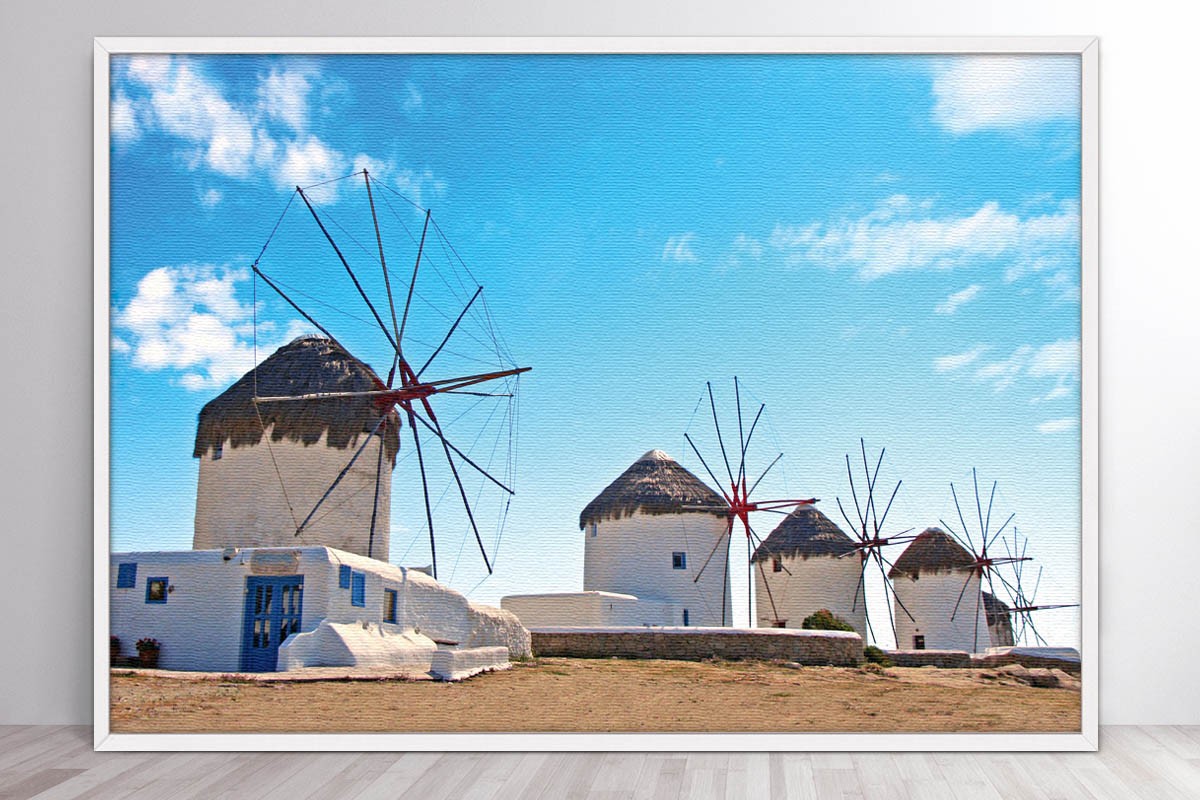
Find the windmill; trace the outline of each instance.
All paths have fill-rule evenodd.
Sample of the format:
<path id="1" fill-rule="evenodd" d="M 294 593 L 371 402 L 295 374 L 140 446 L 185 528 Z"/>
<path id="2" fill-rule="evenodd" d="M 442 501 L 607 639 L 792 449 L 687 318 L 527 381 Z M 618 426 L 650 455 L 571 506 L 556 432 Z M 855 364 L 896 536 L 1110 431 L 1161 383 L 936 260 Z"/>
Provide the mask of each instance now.
<path id="1" fill-rule="evenodd" d="M 724 535 L 719 537 L 693 580 L 698 581 L 724 543 L 724 567 L 727 583 L 732 536 L 736 524 L 740 523 L 747 541 L 747 561 L 751 566 L 747 574 L 747 597 L 750 625 L 754 625 L 753 575 L 754 551 L 764 543 L 751 524 L 749 515 L 760 512 L 787 515 L 789 510 L 819 502 L 816 498 L 760 500 L 752 499 L 753 494 L 763 479 L 783 457 L 783 452 L 774 458 L 751 484 L 747 470 L 747 454 L 765 407 L 762 402 L 747 430 L 745 425 L 741 400 L 740 382 L 735 375 L 734 382 L 736 412 L 738 424 L 738 448 L 735 454 L 737 466 L 735 473 L 726 448 L 718 416 L 711 382 L 705 382 L 713 424 L 728 483 L 721 481 L 712 470 L 689 433 L 683 433 L 686 441 L 719 491 L 725 506 L 684 506 L 685 510 L 710 511 L 723 510 L 727 517 L 727 527 Z M 757 564 L 768 592 L 773 615 L 777 620 L 778 614 L 761 561 Z M 697 407 L 704 399 L 702 395 Z"/>
<path id="2" fill-rule="evenodd" d="M 978 579 L 980 591 L 986 582 L 988 590 L 993 597 L 999 597 L 994 584 L 998 581 L 1014 600 L 1022 595 L 1019 591 L 998 568 L 1005 565 L 1013 569 L 1032 558 L 1012 549 L 1005 555 L 996 557 L 994 545 L 1015 517 L 1015 512 L 1010 514 L 998 528 L 992 530 L 992 515 L 998 481 L 994 481 L 990 491 L 985 513 L 981 497 L 976 469 L 972 468 L 973 491 L 977 513 L 976 517 L 977 525 L 974 536 L 963 514 L 955 486 L 952 482 L 950 486 L 962 534 L 943 520 L 939 520 L 943 526 L 970 555 L 971 562 L 958 568 L 966 572 L 966 577 L 950 615 L 951 622 L 962 612 L 970 613 L 970 606 L 974 605 L 974 644 L 972 652 L 978 652 L 979 636 L 979 613 L 983 600 L 981 591 L 973 598 L 966 597 L 966 592 L 973 579 Z M 965 598 L 968 607 L 962 607 Z"/>
<path id="3" fill-rule="evenodd" d="M 259 396 L 256 379 L 253 403 L 257 409 L 278 409 L 287 404 L 321 404 L 363 400 L 373 405 L 378 419 L 343 467 L 312 505 L 293 514 L 296 537 L 311 527 L 372 441 L 380 441 L 374 480 L 374 503 L 370 519 L 370 542 L 375 540 L 385 453 L 384 437 L 389 419 L 409 428 L 421 483 L 433 576 L 439 577 L 434 515 L 447 493 L 458 498 L 488 575 L 492 574 L 495 551 L 513 490 L 514 437 L 518 376 L 531 368 L 518 366 L 496 332 L 482 289 L 431 213 L 363 169 L 344 177 L 305 188 L 297 186 L 251 267 L 255 280 L 255 351 L 258 347 L 257 284 L 259 279 L 326 338 L 341 347 L 341 343 L 296 297 L 367 325 L 374 338 L 363 346 L 386 343 L 385 356 L 390 365 L 385 382 L 372 371 L 370 388 Z M 308 292 L 289 284 L 293 273 L 269 275 L 265 272 L 267 250 L 299 197 L 328 250 L 321 245 L 325 263 L 341 267 L 370 318 L 357 315 L 310 292 L 331 289 L 335 276 L 327 275 Z M 457 413 L 451 397 L 507 398 L 498 426 L 492 423 L 499 407 L 494 407 L 486 425 L 500 428 L 488 457 L 475 452 L 475 446 L 452 442 L 450 428 L 469 411 L 443 422 L 442 413 Z M 320 208 L 313 195 L 330 191 L 330 185 L 360 177 L 366 201 L 360 212 L 370 211 L 372 249 L 337 220 L 329 208 Z M 380 199 L 416 246 L 411 275 L 406 286 L 400 281 L 402 305 L 394 293 L 376 199 L 378 189 Z M 491 559 L 484 544 L 477 507 L 485 485 L 506 495 Z M 447 324 L 443 335 L 423 341 L 414 334 L 414 298 L 435 310 Z M 457 361 L 486 362 L 494 367 L 465 374 L 460 368 L 435 379 L 425 376 L 430 367 L 436 373 L 452 353 Z M 418 210 L 422 218 L 419 241 L 392 206 L 388 192 Z M 433 302 L 434 291 L 417 287 L 430 267 L 458 304 L 448 309 L 451 301 Z M 451 479 L 440 497 L 435 497 L 429 485 L 431 466 L 442 459 Z M 356 272 L 348 255 L 350 244 L 356 245 L 376 276 L 369 279 L 366 272 Z M 380 279 L 388 303 L 382 314 L 364 283 Z M 503 476 L 497 477 L 492 465 L 504 436 L 508 429 Z M 426 454 L 423 436 L 436 440 L 435 455 Z M 481 490 L 468 492 L 468 475 L 476 476 Z M 301 253 L 305 260 L 318 260 L 313 246 Z M 473 355 L 462 354 L 463 345 L 474 349 Z M 286 495 L 282 473 L 279 484 Z"/>
<path id="4" fill-rule="evenodd" d="M 1013 604 L 1008 611 L 1017 618 L 1014 633 L 1014 644 L 1049 646 L 1038 631 L 1033 621 L 1033 613 L 1043 611 L 1079 607 L 1078 603 L 1038 604 L 1037 595 L 1042 580 L 1043 568 L 1039 565 L 1032 589 L 1027 591 L 1024 576 L 1028 538 L 1022 538 L 1015 524 L 1011 541 L 1006 536 L 1003 540 L 1007 557 L 1012 559 L 1012 569 L 1015 579 L 1009 593 Z"/>
<path id="5" fill-rule="evenodd" d="M 859 488 L 855 481 L 850 455 L 846 454 L 845 459 L 848 482 L 856 515 L 855 521 L 851 520 L 840 497 L 836 498 L 839 511 L 857 538 L 850 551 L 838 557 L 843 558 L 856 554 L 861 562 L 859 582 L 854 599 L 853 609 L 857 611 L 858 603 L 862 603 L 868 633 L 873 641 L 878 642 L 871 620 L 870 609 L 866 596 L 866 574 L 869 569 L 878 568 L 883 580 L 885 598 L 890 598 L 890 605 L 901 610 L 910 620 L 914 618 L 897 595 L 888 578 L 888 570 L 896 567 L 883 553 L 883 548 L 913 541 L 916 537 L 911 535 L 911 529 L 884 536 L 887 518 L 903 481 L 897 481 L 881 514 L 875 501 L 877 484 L 886 449 L 881 447 L 874 469 L 870 468 L 864 438 L 859 439 L 862 458 L 864 496 L 860 501 Z M 894 642 L 897 637 L 894 614 L 890 609 L 886 616 L 891 626 Z"/>

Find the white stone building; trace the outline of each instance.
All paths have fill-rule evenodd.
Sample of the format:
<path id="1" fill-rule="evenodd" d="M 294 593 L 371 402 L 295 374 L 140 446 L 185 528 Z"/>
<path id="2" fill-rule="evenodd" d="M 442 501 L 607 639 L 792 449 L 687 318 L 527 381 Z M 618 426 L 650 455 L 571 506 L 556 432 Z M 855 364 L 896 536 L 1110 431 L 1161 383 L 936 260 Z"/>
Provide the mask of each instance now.
<path id="1" fill-rule="evenodd" d="M 862 559 L 854 550 L 854 541 L 813 505 L 798 507 L 781 522 L 754 552 L 752 559 L 755 582 L 757 627 L 778 627 L 801 628 L 804 618 L 825 608 L 852 626 L 866 640 L 866 604 L 861 587 Z"/>
<path id="2" fill-rule="evenodd" d="M 399 416 L 390 407 L 382 412 L 370 397 L 255 403 L 253 397 L 292 397 L 322 392 L 370 391 L 384 386 L 372 370 L 332 340 L 307 335 L 286 344 L 201 409 L 193 455 L 200 461 L 193 548 L 199 550 L 224 548 L 323 545 L 385 561 L 389 560 L 391 475 L 399 445 Z M 378 424 L 378 432 L 301 532 L 295 532 Z"/>
<path id="3" fill-rule="evenodd" d="M 115 553 L 110 558 L 110 632 L 119 639 L 123 655 L 133 655 L 136 641 L 148 637 L 161 642 L 159 668 L 224 672 L 257 672 L 311 666 L 396 667 L 410 664 L 428 666 L 435 650 L 504 646 L 513 658 L 530 655 L 530 636 L 512 613 L 477 605 L 424 573 L 326 547 L 303 547 Z"/>
<path id="4" fill-rule="evenodd" d="M 125 657 L 133 656 L 137 640 L 150 637 L 161 643 L 160 668 L 229 672 L 286 670 L 304 667 L 411 668 L 459 677 L 530 654 L 530 635 L 512 613 L 475 604 L 421 571 L 388 564 L 391 471 L 399 446 L 397 412 L 366 397 L 253 403 L 255 397 L 288 397 L 317 393 L 375 390 L 383 385 L 372 370 L 330 339 L 303 337 L 284 346 L 201 410 L 194 452 L 200 463 L 193 550 L 111 554 L 110 627 Z M 372 437 L 360 457 L 299 535 L 296 529 L 334 482 L 367 436 Z"/>
<path id="5" fill-rule="evenodd" d="M 680 626 L 719 626 L 732 624 L 732 612 L 725 546 L 721 543 L 729 526 L 725 500 L 663 451 L 651 450 L 636 461 L 585 508 L 580 517 L 584 551 L 584 592 L 503 597 L 501 607 L 514 611 L 526 627 L 661 625 Z"/>
<path id="6" fill-rule="evenodd" d="M 895 562 L 888 574 L 897 598 L 907 612 L 897 605 L 894 612 L 898 650 L 956 650 L 982 653 L 990 644 L 989 628 L 981 592 L 980 575 L 973 569 L 974 557 L 949 535 L 937 528 L 929 528 L 913 540 Z"/>

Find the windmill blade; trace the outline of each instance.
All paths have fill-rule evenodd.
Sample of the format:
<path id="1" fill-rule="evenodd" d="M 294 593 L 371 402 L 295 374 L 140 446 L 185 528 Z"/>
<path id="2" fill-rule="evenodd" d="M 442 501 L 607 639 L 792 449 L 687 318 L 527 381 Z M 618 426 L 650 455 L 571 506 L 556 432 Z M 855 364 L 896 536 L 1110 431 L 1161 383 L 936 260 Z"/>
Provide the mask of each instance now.
<path id="1" fill-rule="evenodd" d="M 426 208 L 423 228 L 411 280 L 408 287 L 407 297 L 400 326 L 398 337 L 398 342 L 402 341 L 408 318 L 421 260 L 431 217 L 431 212 Z M 397 353 L 400 348 L 397 344 Z"/>
<path id="2" fill-rule="evenodd" d="M 765 408 L 765 403 L 760 405 L 760 407 L 754 418 L 747 434 L 743 448 L 743 460 L 748 451 L 753 436 L 760 418 Z M 744 471 L 742 477 L 745 478 Z"/>
<path id="3" fill-rule="evenodd" d="M 999 482 L 994 480 L 992 489 L 990 494 L 986 520 L 983 525 L 983 536 L 986 542 L 988 537 L 988 533 L 990 529 L 990 519 L 992 511 L 995 494 L 998 483 Z"/>
<path id="4" fill-rule="evenodd" d="M 422 399 L 430 395 L 451 392 L 473 385 L 516 375 L 530 371 L 530 366 L 511 369 L 418 383 L 409 381 L 399 389 L 386 388 L 356 391 L 315 392 L 298 395 L 266 396 L 253 397 L 253 401 L 260 404 L 268 403 L 379 397 L 394 398 L 396 402 Z"/>
<path id="5" fill-rule="evenodd" d="M 970 584 L 971 579 L 974 574 L 974 568 L 968 573 L 954 607 L 950 618 L 952 622 L 955 618 L 961 602 L 965 594 L 965 590 Z"/>
<path id="6" fill-rule="evenodd" d="M 882 528 L 885 523 L 888 514 L 900 487 L 903 481 L 898 481 L 887 504 L 882 518 L 880 518 L 876 534 Z"/>
<path id="7" fill-rule="evenodd" d="M 958 534 L 955 529 L 939 517 L 939 522 L 944 529 L 965 549 L 973 553 L 975 552 L 973 545 L 969 540 L 965 539 Z"/>
<path id="8" fill-rule="evenodd" d="M 860 540 L 864 542 L 867 540 L 865 534 L 856 527 L 850 520 L 845 510 L 839 497 L 835 497 L 835 500 L 842 515 L 848 525 Z"/>
<path id="9" fill-rule="evenodd" d="M 722 585 L 722 627 L 726 625 L 727 614 L 726 609 L 729 586 L 729 575 L 730 553 L 732 538 L 732 521 L 731 519 L 726 541 L 726 547 Z"/>
<path id="10" fill-rule="evenodd" d="M 515 491 L 498 480 L 447 439 L 441 431 L 440 425 L 435 426 L 413 410 L 413 417 L 436 436 L 446 448 L 452 451 L 467 464 L 473 468 L 490 481 L 511 495 L 515 494 Z M 433 418 L 432 411 L 427 401 L 422 401 L 428 413 Z"/>
<path id="11" fill-rule="evenodd" d="M 487 570 L 490 576 L 493 571 L 475 521 L 472 509 L 453 458 L 451 453 L 450 444 L 441 431 L 441 427 L 427 400 L 422 400 L 423 404 L 433 423 L 435 433 L 441 441 L 446 458 L 457 486 L 469 521 Z M 478 470 L 486 476 L 491 477 L 487 472 L 476 466 Z M 492 479 L 496 483 L 502 486 L 499 482 Z"/>
<path id="12" fill-rule="evenodd" d="M 742 409 L 740 401 L 740 390 L 737 376 L 734 376 L 735 394 L 735 399 L 737 412 L 739 439 L 740 455 L 739 467 L 737 481 L 740 486 L 745 474 L 745 466 L 746 446 L 743 428 L 743 422 Z"/>
<path id="13" fill-rule="evenodd" d="M 324 327 L 317 323 L 313 317 L 305 311 L 296 303 L 277 285 L 255 264 L 251 268 L 255 274 L 259 277 L 307 321 L 320 331 L 325 336 L 336 343 L 337 339 Z"/>
<path id="14" fill-rule="evenodd" d="M 359 294 L 371 312 L 380 328 L 391 345 L 393 350 L 399 354 L 397 341 L 388 330 L 374 305 L 370 300 L 354 272 L 340 249 L 329 232 L 307 196 L 301 187 L 297 186 L 296 190 L 309 210 L 327 240 L 335 252 L 353 283 Z"/>
<path id="15" fill-rule="evenodd" d="M 865 448 L 865 440 L 860 436 L 860 446 L 862 451 L 864 468 L 864 476 L 867 482 L 867 498 L 865 519 L 871 519 L 874 532 L 878 535 L 879 527 L 874 501 L 874 488 L 885 450 L 881 450 L 876 470 L 872 473 L 868 465 Z"/>
<path id="16" fill-rule="evenodd" d="M 884 578 L 885 594 L 885 600 L 888 594 L 888 581 L 886 571 L 883 565 L 881 556 L 876 549 L 873 554 Z M 898 632 L 895 623 L 895 613 L 888 613 L 888 619 L 893 635 L 893 641 L 898 643 Z M 892 594 L 894 599 L 894 588 Z M 904 609 L 906 613 L 908 609 Z"/>
<path id="17" fill-rule="evenodd" d="M 309 513 L 297 528 L 294 535 L 298 536 L 308 524 L 319 509 L 345 477 L 371 440 L 387 419 L 387 414 L 380 416 L 379 421 L 357 449 L 351 458 Z"/>
<path id="18" fill-rule="evenodd" d="M 427 523 L 429 531 L 433 577 L 437 580 L 437 570 L 436 547 L 428 483 L 421 445 L 417 427 L 414 423 L 415 413 L 411 408 L 407 408 L 409 423 L 409 427 L 412 432 L 415 447 L 418 459 L 418 464 L 421 478 Z"/>
<path id="19" fill-rule="evenodd" d="M 747 496 L 753 493 L 757 487 L 770 471 L 782 458 L 784 454 L 781 452 L 767 467 L 746 493 Z"/>
<path id="20" fill-rule="evenodd" d="M 380 260 L 391 316 L 397 347 L 397 358 L 400 357 L 401 338 L 396 313 L 395 305 L 386 262 L 384 249 L 370 182 L 370 176 L 366 168 L 362 170 L 378 246 Z"/>
<path id="21" fill-rule="evenodd" d="M 720 447 L 731 484 L 734 483 L 734 479 L 723 440 L 715 408 L 715 402 L 711 386 L 711 382 L 706 382 L 715 429 Z"/>
<path id="22" fill-rule="evenodd" d="M 856 514 L 860 521 L 860 526 L 851 526 L 856 528 L 861 527 L 862 531 L 862 538 L 866 539 L 866 520 L 860 506 L 850 464 L 848 453 L 845 458 L 849 482 L 856 509 Z"/>
<path id="23" fill-rule="evenodd" d="M 441 342 L 418 371 L 415 376 L 418 381 L 423 373 L 440 353 L 448 342 L 471 307 L 483 291 L 483 287 L 479 286 L 476 291 L 450 328 Z"/>
<path id="24" fill-rule="evenodd" d="M 977 472 L 975 468 L 972 468 L 972 472 L 975 498 L 976 502 L 981 534 L 983 541 L 983 547 L 986 548 L 986 531 L 984 527 L 980 496 L 978 487 Z"/>
<path id="25" fill-rule="evenodd" d="M 758 568 L 763 580 L 763 585 L 767 593 L 772 612 L 772 618 L 777 625 L 779 621 L 778 611 L 775 604 L 769 582 L 761 561 L 758 561 Z"/>
<path id="26" fill-rule="evenodd" d="M 367 558 L 373 557 L 373 546 L 377 520 L 380 490 L 381 478 L 385 447 L 381 436 L 377 464 L 372 512 L 369 531 L 368 547 Z"/>
<path id="27" fill-rule="evenodd" d="M 860 579 L 857 586 L 852 604 L 852 610 L 857 610 L 858 599 L 861 593 L 864 604 L 864 610 L 866 610 L 865 573 L 867 564 L 867 558 L 863 557 L 861 561 L 860 572 Z"/>
<path id="28" fill-rule="evenodd" d="M 704 467 L 706 471 L 712 479 L 717 488 L 728 503 L 730 500 L 728 496 L 722 488 L 722 484 L 716 477 L 692 440 L 686 431 L 684 437 Z"/>
<path id="29" fill-rule="evenodd" d="M 726 537 L 731 537 L 733 526 L 733 518 L 730 516 L 725 533 L 718 538 L 701 568 L 693 579 L 693 583 L 697 583 L 703 574 L 718 548 Z"/>
<path id="30" fill-rule="evenodd" d="M 978 652 L 978 631 L 979 611 L 982 600 L 982 588 L 977 598 L 974 622 L 974 628 L 973 649 L 971 653 Z"/>
<path id="31" fill-rule="evenodd" d="M 891 591 L 894 601 L 911 621 L 914 622 L 916 620 L 896 594 L 894 586 L 890 585 L 890 581 L 885 571 L 884 576 L 884 581 L 885 587 Z M 894 569 L 895 564 L 883 556 L 881 552 L 877 552 L 878 558 L 890 568 Z"/>
<path id="32" fill-rule="evenodd" d="M 967 539 L 966 546 L 972 553 L 976 552 L 962 513 L 953 482 L 950 486 L 958 515 L 962 524 L 964 533 Z"/>
<path id="33" fill-rule="evenodd" d="M 1007 526 L 1015 517 L 1015 511 L 1006 519 L 1005 523 L 997 529 L 996 533 L 992 536 L 991 543 L 994 543 L 996 538 L 1000 535 Z"/>

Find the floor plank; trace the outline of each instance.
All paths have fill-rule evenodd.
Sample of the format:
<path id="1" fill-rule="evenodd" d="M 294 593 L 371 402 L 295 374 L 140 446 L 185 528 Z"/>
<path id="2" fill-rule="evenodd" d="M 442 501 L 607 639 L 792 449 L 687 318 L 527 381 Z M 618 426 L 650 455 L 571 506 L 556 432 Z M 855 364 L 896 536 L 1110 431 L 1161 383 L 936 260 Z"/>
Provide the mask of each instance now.
<path id="1" fill-rule="evenodd" d="M 0 726 L 0 800 L 126 800 L 252 798 L 278 800 L 372 800 L 379 798 L 506 800 L 513 798 L 648 800 L 783 798 L 848 798 L 854 800 L 1098 800 L 1138 798 L 1169 800 L 1200 797 L 1200 726 L 1108 727 L 1101 730 L 1101 750 L 1093 753 L 623 753 L 121 753 L 93 751 L 90 729 L 78 726 Z"/>

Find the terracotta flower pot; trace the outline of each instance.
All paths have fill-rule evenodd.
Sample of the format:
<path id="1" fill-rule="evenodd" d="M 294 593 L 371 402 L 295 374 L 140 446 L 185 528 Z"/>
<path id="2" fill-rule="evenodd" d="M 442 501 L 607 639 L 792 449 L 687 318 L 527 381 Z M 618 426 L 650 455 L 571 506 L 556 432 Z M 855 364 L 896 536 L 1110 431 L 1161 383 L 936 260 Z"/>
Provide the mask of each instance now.
<path id="1" fill-rule="evenodd" d="M 145 668 L 155 668 L 158 662 L 160 651 L 157 649 L 144 649 L 138 651 L 138 657 L 140 665 Z"/>

